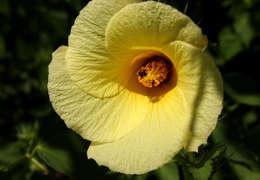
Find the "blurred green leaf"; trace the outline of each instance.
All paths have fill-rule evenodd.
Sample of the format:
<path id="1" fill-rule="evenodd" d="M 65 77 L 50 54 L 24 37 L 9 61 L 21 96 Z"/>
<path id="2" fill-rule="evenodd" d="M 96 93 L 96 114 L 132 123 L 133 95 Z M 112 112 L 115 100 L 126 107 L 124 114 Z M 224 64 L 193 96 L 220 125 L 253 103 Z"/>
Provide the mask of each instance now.
<path id="1" fill-rule="evenodd" d="M 214 176 L 216 171 L 222 166 L 222 162 L 224 158 L 225 154 L 225 148 L 224 150 L 223 146 L 219 146 L 215 145 L 211 151 L 211 153 L 207 153 L 207 154 L 211 154 L 210 158 L 203 164 L 203 166 L 198 168 L 194 167 L 190 167 L 189 170 L 195 180 L 205 180 L 212 179 Z"/>
<path id="2" fill-rule="evenodd" d="M 249 105 L 254 106 L 260 106 L 260 93 L 254 93 L 256 94 L 248 93 L 239 92 L 232 88 L 233 87 L 226 83 L 224 83 L 225 88 L 225 92 L 236 101 L 240 103 Z"/>
<path id="3" fill-rule="evenodd" d="M 236 17 L 234 24 L 234 28 L 235 32 L 239 35 L 236 37 L 239 37 L 244 44 L 248 47 L 250 43 L 253 38 L 254 34 L 252 27 L 250 23 L 250 17 L 249 13 L 243 13 L 245 14 L 241 14 L 237 19 Z"/>
<path id="4" fill-rule="evenodd" d="M 27 140 L 32 140 L 36 138 L 38 132 L 39 126 L 38 121 L 34 121 L 36 122 L 34 124 L 30 123 L 24 123 L 17 125 L 16 129 L 17 133 L 16 135 L 18 139 Z"/>
<path id="5" fill-rule="evenodd" d="M 8 0 L 1 0 L 0 10 L 0 14 L 4 14 L 6 17 L 9 13 L 9 7 Z"/>
<path id="6" fill-rule="evenodd" d="M 70 177 L 77 180 L 84 177 L 92 179 L 103 179 L 104 174 L 108 171 L 107 168 L 97 166 L 94 160 L 88 160 L 86 152 L 89 145 L 89 143 L 81 138 L 80 136 L 71 130 L 65 128 L 65 124 L 60 120 L 59 122 L 58 120 L 56 125 L 54 122 L 52 128 L 47 123 L 42 124 L 40 132 L 41 141 L 39 144 L 39 150 L 37 147 L 37 154 L 40 159 L 41 160 L 46 163 L 49 167 Z M 107 179 L 109 179 L 106 175 Z"/>
<path id="7" fill-rule="evenodd" d="M 37 152 L 37 153 L 41 159 L 42 160 L 49 166 L 53 168 L 59 172 L 63 173 L 67 175 L 72 176 L 73 174 L 73 162 L 72 157 L 71 157 L 69 152 L 65 149 L 53 147 L 47 145 L 41 144 L 42 145 L 38 145 Z"/>
<path id="8" fill-rule="evenodd" d="M 190 168 L 189 170 L 193 176 L 195 180 L 206 180 L 210 177 L 213 170 L 212 163 L 211 159 L 210 161 L 209 159 L 204 165 L 203 167 L 199 168 Z"/>
<path id="9" fill-rule="evenodd" d="M 256 4 L 257 0 L 243 0 L 246 7 L 250 8 L 251 7 Z"/>
<path id="10" fill-rule="evenodd" d="M 176 163 L 174 162 L 170 162 L 172 163 L 169 163 L 165 165 L 161 168 L 156 171 L 156 173 L 159 179 L 162 180 L 179 180 L 180 178 L 178 168 Z"/>
<path id="11" fill-rule="evenodd" d="M 140 175 L 138 175 L 134 178 L 132 179 L 137 180 L 146 180 L 149 175 L 147 172 L 146 174 Z"/>
<path id="12" fill-rule="evenodd" d="M 237 102 L 240 103 L 252 106 L 260 106 L 260 93 L 258 90 L 258 82 L 257 82 L 250 78 L 242 75 L 235 74 L 225 75 L 224 88 L 226 93 Z"/>
<path id="13" fill-rule="evenodd" d="M 224 146 L 217 144 L 216 144 L 210 140 L 210 141 L 207 145 L 203 145 L 199 147 L 199 153 L 191 152 L 186 153 L 182 151 L 175 158 L 177 163 L 181 165 L 184 177 L 185 180 L 195 179 L 196 180 L 205 180 L 213 178 L 215 173 L 219 167 L 221 167 L 223 159 L 224 159 L 225 155 L 225 150 Z"/>
<path id="14" fill-rule="evenodd" d="M 255 158 L 259 158 L 260 156 L 260 146 L 259 142 L 260 132 L 260 123 L 254 123 L 252 127 L 250 127 L 246 134 L 247 136 L 247 142 L 246 144 L 251 151 L 255 153 L 255 154 L 259 156 Z M 259 168 L 260 170 L 260 167 Z"/>
<path id="15" fill-rule="evenodd" d="M 255 110 L 251 110 L 247 112 L 247 114 L 246 112 L 242 118 L 243 123 L 244 127 L 249 128 L 247 127 L 254 123 L 256 123 L 259 118 L 258 114 Z"/>
<path id="16" fill-rule="evenodd" d="M 259 180 L 260 178 L 260 171 L 257 171 L 251 170 L 242 165 L 236 163 L 232 163 L 232 161 L 230 164 L 232 168 L 239 178 L 239 180 Z"/>
<path id="17" fill-rule="evenodd" d="M 229 60 L 239 53 L 243 48 L 242 44 L 238 36 L 235 34 L 230 26 L 226 26 L 228 27 L 223 28 L 221 32 L 219 34 L 219 42 L 220 52 L 223 58 L 223 64 L 227 61 Z"/>
<path id="18" fill-rule="evenodd" d="M 221 2 L 224 7 L 230 6 L 230 5 L 232 2 L 232 0 L 225 0 L 221 1 Z"/>
<path id="19" fill-rule="evenodd" d="M 0 152 L 0 171 L 8 171 L 10 170 L 19 164 L 24 160 L 27 158 L 24 155 L 23 149 L 24 147 L 24 143 L 19 141 L 15 142 L 2 142 L 1 140 L 0 145 L 1 145 Z"/>
<path id="20" fill-rule="evenodd" d="M 217 126 L 212 135 L 213 139 L 217 142 L 219 142 L 226 146 L 226 157 L 229 161 L 233 161 L 242 164 L 246 167 L 255 167 L 259 166 L 257 158 L 258 159 L 248 148 L 243 140 L 241 136 L 242 136 L 240 129 L 236 126 L 236 124 L 229 119 L 230 120 L 226 119 L 219 122 L 218 122 Z"/>

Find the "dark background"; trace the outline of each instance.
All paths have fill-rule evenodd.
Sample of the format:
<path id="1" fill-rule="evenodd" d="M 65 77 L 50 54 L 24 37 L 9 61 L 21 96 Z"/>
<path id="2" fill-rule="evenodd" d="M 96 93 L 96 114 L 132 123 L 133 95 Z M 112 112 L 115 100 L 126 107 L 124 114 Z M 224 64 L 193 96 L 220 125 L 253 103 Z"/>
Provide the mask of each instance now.
<path id="1" fill-rule="evenodd" d="M 256 0 L 189 0 L 163 1 L 186 13 L 196 23 L 202 28 L 203 32 L 209 39 L 208 53 L 213 57 L 221 72 L 224 80 L 225 94 L 224 108 L 217 127 L 209 140 L 209 145 L 201 147 L 199 154 L 182 152 L 176 157 L 177 163 L 171 163 L 158 170 L 142 176 L 128 176 L 110 172 L 107 168 L 97 166 L 93 160 L 87 160 L 86 151 L 89 143 L 70 130 L 66 128 L 63 122 L 54 111 L 49 101 L 47 88 L 48 65 L 51 60 L 51 53 L 61 45 L 66 45 L 70 29 L 80 10 L 87 4 L 88 0 L 66 0 L 62 1 L 56 0 L 0 0 L 0 179 L 24 180 L 39 179 L 138 179 L 160 179 L 164 180 L 173 179 L 227 179 L 256 180 L 260 179 L 260 145 L 259 141 L 260 133 L 260 89 L 259 72 L 260 66 L 258 65 L 260 48 L 260 2 Z"/>

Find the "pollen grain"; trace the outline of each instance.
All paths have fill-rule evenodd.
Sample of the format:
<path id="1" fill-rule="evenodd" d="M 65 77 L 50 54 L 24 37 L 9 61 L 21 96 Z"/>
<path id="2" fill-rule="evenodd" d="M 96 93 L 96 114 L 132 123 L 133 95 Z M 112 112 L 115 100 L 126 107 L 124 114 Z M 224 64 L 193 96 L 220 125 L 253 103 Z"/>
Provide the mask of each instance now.
<path id="1" fill-rule="evenodd" d="M 167 74 L 169 73 L 170 69 L 164 58 L 157 56 L 146 61 L 139 69 L 136 74 L 138 79 L 138 82 L 142 84 L 144 86 L 148 88 L 156 87 L 160 85 L 161 83 L 167 79 Z"/>

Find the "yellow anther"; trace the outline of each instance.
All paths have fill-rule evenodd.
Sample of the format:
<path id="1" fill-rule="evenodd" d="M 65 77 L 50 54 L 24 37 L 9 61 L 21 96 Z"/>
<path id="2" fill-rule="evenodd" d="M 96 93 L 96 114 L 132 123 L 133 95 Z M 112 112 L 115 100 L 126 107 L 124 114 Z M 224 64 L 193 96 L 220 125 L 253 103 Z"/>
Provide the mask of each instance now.
<path id="1" fill-rule="evenodd" d="M 156 87 L 160 85 L 167 77 L 168 72 L 169 74 L 170 69 L 166 62 L 165 58 L 158 56 L 156 56 L 146 61 L 139 69 L 136 74 L 139 82 L 144 86 L 148 88 Z"/>

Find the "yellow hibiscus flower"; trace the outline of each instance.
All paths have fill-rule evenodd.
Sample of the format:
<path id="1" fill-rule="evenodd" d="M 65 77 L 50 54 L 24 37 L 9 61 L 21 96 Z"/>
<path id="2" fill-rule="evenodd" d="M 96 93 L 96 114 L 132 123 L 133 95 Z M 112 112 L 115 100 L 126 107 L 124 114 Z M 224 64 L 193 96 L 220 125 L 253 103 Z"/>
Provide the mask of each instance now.
<path id="1" fill-rule="evenodd" d="M 201 29 L 188 17 L 172 7 L 158 2 L 150 1 L 143 2 L 138 0 L 92 0 L 80 13 L 72 27 L 67 46 L 62 46 L 55 51 L 49 67 L 49 76 L 48 87 L 50 99 L 55 110 L 65 122 L 67 126 L 91 142 L 87 154 L 88 158 L 92 158 L 100 165 L 104 165 L 115 171 L 130 174 L 141 174 L 155 169 L 170 161 L 177 152 L 184 148 L 189 151 L 197 151 L 199 146 L 206 143 L 208 137 L 215 127 L 217 120 L 222 108 L 223 88 L 221 75 L 212 60 L 203 51 L 207 45 L 207 38 L 201 33 Z"/>

